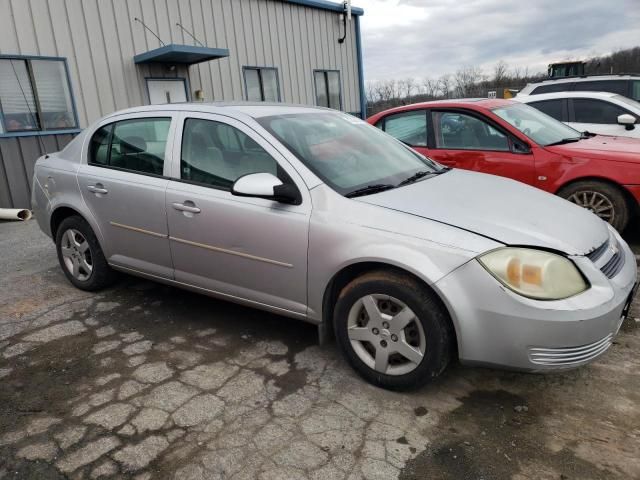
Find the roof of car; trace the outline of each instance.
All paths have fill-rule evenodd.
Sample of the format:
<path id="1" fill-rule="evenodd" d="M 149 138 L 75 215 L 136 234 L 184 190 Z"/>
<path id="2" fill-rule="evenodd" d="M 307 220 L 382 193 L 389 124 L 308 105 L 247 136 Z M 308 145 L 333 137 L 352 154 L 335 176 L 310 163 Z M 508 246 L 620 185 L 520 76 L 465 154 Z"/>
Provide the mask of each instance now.
<path id="1" fill-rule="evenodd" d="M 512 104 L 513 100 L 501 99 L 497 98 L 493 99 L 485 98 L 464 98 L 460 99 L 450 99 L 436 100 L 405 105 L 389 109 L 371 116 L 371 118 L 382 116 L 392 113 L 418 109 L 442 106 L 451 107 L 461 107 L 478 106 L 482 108 L 491 109 Z"/>
<path id="2" fill-rule="evenodd" d="M 528 94 L 535 89 L 544 85 L 582 82 L 593 81 L 628 80 L 636 79 L 636 80 L 640 79 L 640 74 L 629 74 L 626 73 L 622 74 L 598 75 L 568 76 L 570 77 L 549 78 L 536 82 L 529 83 L 520 91 L 526 94 Z"/>
<path id="3" fill-rule="evenodd" d="M 566 98 L 586 98 L 609 99 L 619 96 L 619 94 L 609 92 L 587 91 L 563 91 L 559 92 L 554 92 L 531 95 L 522 94 L 518 94 L 515 98 L 516 101 L 534 101 L 551 99 Z"/>
<path id="4" fill-rule="evenodd" d="M 126 114 L 139 113 L 145 113 L 159 111 L 186 111 L 207 113 L 230 114 L 243 114 L 256 118 L 275 115 L 299 113 L 306 113 L 326 111 L 331 110 L 321 107 L 317 107 L 304 105 L 262 102 L 186 102 L 180 103 L 140 106 L 114 112 L 108 117 Z"/>
<path id="5" fill-rule="evenodd" d="M 635 79 L 640 79 L 640 74 L 626 73 L 620 74 L 598 75 L 589 75 L 573 76 L 553 78 L 548 78 L 538 82 L 533 82 L 528 85 L 538 85 L 551 82 L 556 83 L 591 81 L 597 81 Z"/>

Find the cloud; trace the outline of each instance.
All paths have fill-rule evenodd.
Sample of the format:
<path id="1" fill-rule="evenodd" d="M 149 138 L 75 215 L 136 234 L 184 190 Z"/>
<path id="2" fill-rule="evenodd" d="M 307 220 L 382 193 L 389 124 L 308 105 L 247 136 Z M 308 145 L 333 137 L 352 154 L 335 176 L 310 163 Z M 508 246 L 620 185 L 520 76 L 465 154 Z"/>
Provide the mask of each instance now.
<path id="1" fill-rule="evenodd" d="M 446 73 L 453 73 L 464 65 L 481 66 L 487 73 L 497 61 L 503 60 L 511 66 L 529 67 L 530 71 L 545 71 L 548 63 L 568 59 L 583 59 L 640 44 L 640 2 L 636 0 L 583 0 L 566 2 L 559 0 L 370 0 L 354 4 L 365 8 L 362 24 L 365 76 L 367 80 L 409 77 L 437 77 Z"/>

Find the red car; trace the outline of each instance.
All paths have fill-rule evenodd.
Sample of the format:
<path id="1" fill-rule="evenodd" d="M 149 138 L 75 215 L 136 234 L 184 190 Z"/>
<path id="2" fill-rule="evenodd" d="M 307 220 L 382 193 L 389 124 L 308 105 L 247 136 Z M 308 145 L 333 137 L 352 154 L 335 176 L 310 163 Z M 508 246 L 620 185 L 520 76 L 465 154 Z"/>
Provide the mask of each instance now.
<path id="1" fill-rule="evenodd" d="M 628 138 L 596 135 L 577 131 L 528 105 L 500 99 L 465 99 L 427 102 L 394 108 L 374 115 L 367 121 L 420 152 L 444 165 L 508 177 L 559 195 L 592 211 L 621 231 L 639 210 L 640 194 L 640 140 Z"/>

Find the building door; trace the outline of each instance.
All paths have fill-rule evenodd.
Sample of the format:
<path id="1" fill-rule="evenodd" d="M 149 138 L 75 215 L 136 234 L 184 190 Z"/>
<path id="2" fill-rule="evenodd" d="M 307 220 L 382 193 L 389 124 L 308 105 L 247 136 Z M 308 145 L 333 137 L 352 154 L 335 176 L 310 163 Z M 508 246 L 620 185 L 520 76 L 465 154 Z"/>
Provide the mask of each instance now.
<path id="1" fill-rule="evenodd" d="M 147 84 L 149 96 L 149 101 L 151 105 L 162 104 L 186 102 L 187 100 L 187 92 L 185 79 L 181 78 L 161 79 L 153 79 L 147 78 Z"/>

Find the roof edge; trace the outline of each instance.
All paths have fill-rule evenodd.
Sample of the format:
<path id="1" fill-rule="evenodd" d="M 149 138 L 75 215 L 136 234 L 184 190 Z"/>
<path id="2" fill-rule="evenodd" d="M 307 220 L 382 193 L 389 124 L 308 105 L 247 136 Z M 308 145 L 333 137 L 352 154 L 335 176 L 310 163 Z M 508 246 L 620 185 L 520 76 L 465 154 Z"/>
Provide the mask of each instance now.
<path id="1" fill-rule="evenodd" d="M 344 12 L 344 8 L 342 3 L 335 3 L 330 1 L 324 0 L 283 0 L 284 2 L 326 10 L 338 12 Z M 364 9 L 357 7 L 352 6 L 352 15 L 364 15 Z"/>

